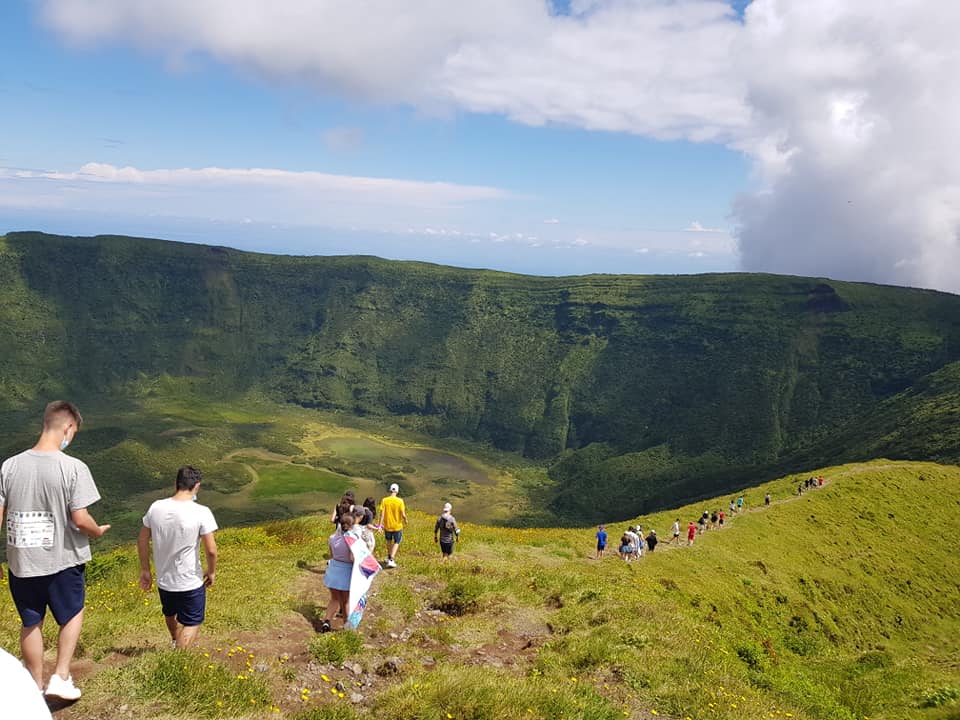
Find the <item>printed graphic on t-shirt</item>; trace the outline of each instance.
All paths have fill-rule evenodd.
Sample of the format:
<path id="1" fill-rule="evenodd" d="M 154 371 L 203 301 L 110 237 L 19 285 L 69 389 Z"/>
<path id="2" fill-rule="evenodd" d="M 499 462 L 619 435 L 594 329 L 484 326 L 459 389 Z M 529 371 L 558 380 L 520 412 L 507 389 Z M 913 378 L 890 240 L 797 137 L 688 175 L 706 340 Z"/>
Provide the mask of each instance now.
<path id="1" fill-rule="evenodd" d="M 7 530 L 8 544 L 18 548 L 48 548 L 53 546 L 55 531 L 54 516 L 52 512 L 42 511 L 11 511 L 8 517 Z"/>

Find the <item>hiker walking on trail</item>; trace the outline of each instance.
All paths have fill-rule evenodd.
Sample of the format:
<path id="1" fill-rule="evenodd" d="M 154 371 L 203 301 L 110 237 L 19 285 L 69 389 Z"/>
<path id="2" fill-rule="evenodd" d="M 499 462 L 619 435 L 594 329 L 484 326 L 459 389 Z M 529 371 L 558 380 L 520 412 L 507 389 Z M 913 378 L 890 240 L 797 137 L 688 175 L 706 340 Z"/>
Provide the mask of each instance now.
<path id="1" fill-rule="evenodd" d="M 731 499 L 729 507 L 729 511 L 731 515 L 736 512 L 736 507 L 735 500 Z"/>
<path id="2" fill-rule="evenodd" d="M 53 401 L 45 407 L 41 434 L 34 447 L 8 459 L 0 467 L 0 526 L 6 512 L 6 542 L 10 592 L 21 620 L 20 643 L 23 662 L 38 687 L 43 690 L 43 623 L 48 607 L 59 627 L 56 663 L 45 693 L 49 696 L 69 701 L 80 699 L 82 693 L 71 680 L 71 663 L 82 629 L 85 600 L 85 564 L 91 560 L 89 539 L 101 537 L 111 526 L 98 524 L 86 509 L 101 499 L 87 464 L 63 453 L 81 428 L 82 418 L 76 406 L 66 401 Z"/>
<path id="3" fill-rule="evenodd" d="M 739 496 L 737 499 L 737 511 L 738 513 L 742 511 L 743 509 L 744 504 L 744 500 L 743 496 Z"/>
<path id="4" fill-rule="evenodd" d="M 355 522 L 355 527 L 359 527 L 359 535 L 366 545 L 371 554 L 374 552 L 376 540 L 372 529 L 374 521 L 376 517 L 376 503 L 373 497 L 368 497 L 364 500 L 363 505 L 355 505 L 353 511 Z"/>
<path id="5" fill-rule="evenodd" d="M 434 533 L 435 544 L 438 541 L 441 551 L 441 560 L 445 561 L 449 559 L 452 555 L 454 543 L 459 538 L 460 530 L 452 513 L 452 505 L 449 503 L 445 503 L 441 514 L 439 515 L 435 524 Z"/>
<path id="6" fill-rule="evenodd" d="M 332 558 L 328 562 L 323 582 L 330 592 L 330 597 L 324 618 L 319 629 L 320 633 L 331 631 L 333 617 L 342 617 L 346 623 L 348 608 L 349 593 L 353 570 L 353 554 L 345 535 L 353 533 L 355 521 L 353 514 L 346 514 L 341 517 L 339 528 L 330 536 L 328 542 Z M 354 538 L 359 541 L 359 535 Z"/>
<path id="7" fill-rule="evenodd" d="M 150 563 L 151 547 L 162 610 L 173 647 L 186 650 L 193 643 L 205 618 L 206 588 L 214 585 L 218 554 L 214 533 L 219 528 L 210 509 L 195 502 L 202 480 L 202 471 L 186 465 L 177 471 L 174 496 L 153 502 L 145 515 L 137 543 L 140 568 L 139 587 L 145 591 L 151 590 L 153 582 Z M 198 547 L 203 544 L 207 570 L 202 570 Z"/>
<path id="8" fill-rule="evenodd" d="M 390 495 L 381 501 L 380 520 L 379 524 L 384 528 L 387 550 L 386 566 L 391 569 L 396 567 L 395 557 L 402 539 L 403 529 L 407 521 L 404 501 L 398 497 L 399 487 L 398 483 L 392 483 L 389 488 Z"/>
<path id="9" fill-rule="evenodd" d="M 637 558 L 641 558 L 643 554 L 643 540 L 641 535 L 636 526 L 629 526 L 626 534 L 630 539 L 630 543 L 631 547 L 630 551 L 633 556 Z"/>
<path id="10" fill-rule="evenodd" d="M 696 527 L 695 522 L 691 521 L 688 526 L 687 533 L 687 545 L 692 547 L 696 534 Z"/>
<path id="11" fill-rule="evenodd" d="M 604 525 L 600 524 L 596 536 L 596 559 L 603 559 L 608 537 Z"/>
<path id="12" fill-rule="evenodd" d="M 655 530 L 651 529 L 650 533 L 646 536 L 646 542 L 648 549 L 650 553 L 654 552 L 656 546 L 659 542 Z"/>
<path id="13" fill-rule="evenodd" d="M 722 529 L 724 527 L 725 517 L 725 513 L 721 509 L 718 513 L 718 529 Z"/>
<path id="14" fill-rule="evenodd" d="M 771 504 L 771 497 L 769 493 L 765 494 L 764 502 L 765 500 L 765 505 L 768 506 Z"/>
<path id="15" fill-rule="evenodd" d="M 679 546 L 680 542 L 680 521 L 678 517 L 673 524 L 672 530 L 673 532 L 673 537 L 669 544 L 673 544 L 675 541 Z"/>

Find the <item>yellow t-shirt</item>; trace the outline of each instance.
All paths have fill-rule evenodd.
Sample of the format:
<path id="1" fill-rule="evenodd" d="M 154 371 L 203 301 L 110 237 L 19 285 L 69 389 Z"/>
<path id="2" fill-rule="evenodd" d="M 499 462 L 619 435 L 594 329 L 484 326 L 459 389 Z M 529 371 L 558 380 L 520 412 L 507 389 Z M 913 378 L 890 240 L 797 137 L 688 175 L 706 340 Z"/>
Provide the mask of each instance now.
<path id="1" fill-rule="evenodd" d="M 403 529 L 403 521 L 402 514 L 405 514 L 405 503 L 401 498 L 394 496 L 388 496 L 382 500 L 381 505 L 383 520 L 383 529 L 386 531 L 395 532 Z"/>

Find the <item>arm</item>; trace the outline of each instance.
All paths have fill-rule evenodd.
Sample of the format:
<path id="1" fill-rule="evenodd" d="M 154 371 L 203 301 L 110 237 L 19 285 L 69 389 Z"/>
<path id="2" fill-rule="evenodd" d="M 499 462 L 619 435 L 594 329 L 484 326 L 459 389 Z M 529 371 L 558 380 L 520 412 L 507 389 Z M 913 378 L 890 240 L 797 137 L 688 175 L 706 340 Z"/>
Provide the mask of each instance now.
<path id="1" fill-rule="evenodd" d="M 150 529 L 146 527 L 142 527 L 138 537 L 137 544 L 138 553 L 140 568 L 139 585 L 142 590 L 147 591 L 151 589 L 152 583 L 152 576 L 150 562 L 150 551 L 151 533 Z"/>
<path id="2" fill-rule="evenodd" d="M 3 525 L 3 513 L 5 508 L 2 506 L 0 506 L 0 527 L 4 526 Z M 0 564 L 0 580 L 4 580 L 4 574 L 2 564 Z"/>
<path id="3" fill-rule="evenodd" d="M 207 569 L 204 575 L 204 584 L 208 587 L 214 586 L 215 576 L 217 566 L 218 552 L 214 534 L 215 533 L 211 532 L 201 536 L 206 558 Z"/>
<path id="4" fill-rule="evenodd" d="M 96 539 L 100 537 L 111 528 L 111 525 L 98 525 L 86 508 L 80 508 L 71 512 L 71 519 L 75 526 L 84 534 L 90 538 Z"/>

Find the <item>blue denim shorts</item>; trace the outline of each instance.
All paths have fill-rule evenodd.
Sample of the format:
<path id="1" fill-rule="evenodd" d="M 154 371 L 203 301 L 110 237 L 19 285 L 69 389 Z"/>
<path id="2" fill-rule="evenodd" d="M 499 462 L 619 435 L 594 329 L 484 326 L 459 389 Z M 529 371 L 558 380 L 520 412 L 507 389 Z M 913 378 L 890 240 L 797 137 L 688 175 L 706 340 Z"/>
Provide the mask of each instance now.
<path id="1" fill-rule="evenodd" d="M 403 531 L 399 530 L 397 531 L 385 531 L 384 535 L 387 542 L 392 542 L 395 544 L 400 544 L 402 539 Z"/>

